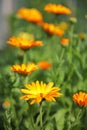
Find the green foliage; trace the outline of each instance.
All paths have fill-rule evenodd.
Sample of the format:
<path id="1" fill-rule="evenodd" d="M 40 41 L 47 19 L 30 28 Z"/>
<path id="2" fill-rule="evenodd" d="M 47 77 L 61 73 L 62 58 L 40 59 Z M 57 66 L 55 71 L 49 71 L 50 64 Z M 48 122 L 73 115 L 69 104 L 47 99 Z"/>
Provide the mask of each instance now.
<path id="1" fill-rule="evenodd" d="M 30 48 L 26 53 L 27 63 L 31 62 L 35 62 L 36 64 L 40 61 L 47 61 L 51 63 L 52 67 L 46 70 L 40 69 L 33 73 L 32 73 L 26 77 L 11 71 L 11 66 L 14 64 L 18 64 L 23 62 L 24 53 L 21 49 L 7 45 L 4 49 L 0 51 L 0 121 L 1 121 L 0 125 L 0 129 L 7 130 L 74 130 L 87 130 L 87 125 L 86 121 L 87 117 L 87 108 L 82 109 L 79 114 L 80 107 L 73 103 L 72 95 L 77 92 L 81 91 L 87 93 L 87 87 L 86 89 L 87 83 L 87 32 L 84 31 L 85 38 L 79 37 L 79 31 L 77 29 L 79 22 L 78 18 L 76 23 L 69 23 L 70 16 L 61 16 L 57 17 L 56 15 L 45 12 L 43 8 L 50 1 L 48 0 L 43 1 L 39 0 L 30 0 L 25 2 L 26 8 L 35 8 L 39 9 L 42 13 L 44 18 L 44 21 L 50 23 L 58 24 L 63 21 L 68 23 L 69 27 L 63 36 L 70 38 L 70 42 L 68 46 L 61 45 L 61 40 L 63 37 L 48 34 L 38 25 L 18 18 L 14 12 L 9 21 L 11 26 L 11 35 L 19 36 L 20 33 L 23 32 L 34 35 L 35 40 L 42 40 L 44 45 L 43 47 Z M 56 103 L 44 101 L 42 104 L 42 113 L 43 129 L 40 125 L 40 120 L 41 118 L 39 112 L 40 104 L 29 105 L 29 101 L 21 101 L 20 98 L 22 94 L 19 89 L 24 88 L 24 83 L 30 83 L 37 80 L 42 81 L 47 83 L 51 81 L 54 82 L 55 86 L 60 86 L 62 94 L 60 98 L 56 99 Z M 51 3 L 62 3 L 68 6 L 68 1 L 50 0 Z M 10 102 L 10 107 L 7 106 L 6 109 L 3 105 L 3 102 L 7 100 Z M 84 25 L 79 25 L 82 26 Z"/>

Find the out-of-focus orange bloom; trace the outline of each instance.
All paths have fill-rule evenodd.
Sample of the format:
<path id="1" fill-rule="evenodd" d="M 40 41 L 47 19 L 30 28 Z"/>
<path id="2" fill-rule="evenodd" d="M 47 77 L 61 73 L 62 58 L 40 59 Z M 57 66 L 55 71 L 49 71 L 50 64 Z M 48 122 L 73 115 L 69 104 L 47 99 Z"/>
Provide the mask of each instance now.
<path id="1" fill-rule="evenodd" d="M 42 61 L 37 63 L 39 64 L 38 65 L 40 68 L 46 70 L 44 69 L 48 69 L 52 67 L 51 63 L 50 63 L 47 61 Z"/>
<path id="2" fill-rule="evenodd" d="M 10 107 L 10 102 L 7 100 L 6 100 L 3 102 L 3 106 L 6 107 Z"/>
<path id="3" fill-rule="evenodd" d="M 68 45 L 70 41 L 69 38 L 62 38 L 60 42 L 62 44 L 60 45 L 67 46 Z"/>
<path id="4" fill-rule="evenodd" d="M 67 15 L 71 14 L 71 10 L 68 8 L 60 4 L 50 4 L 52 3 L 48 4 L 44 7 L 44 10 L 50 13 L 59 14 L 63 14 Z"/>
<path id="5" fill-rule="evenodd" d="M 42 15 L 40 11 L 34 8 L 29 9 L 27 8 L 22 8 L 18 10 L 17 15 L 17 16 L 30 22 L 37 23 L 41 22 L 43 19 Z"/>
<path id="6" fill-rule="evenodd" d="M 74 102 L 75 102 L 80 106 L 87 106 L 87 93 L 81 92 L 74 94 L 73 97 Z"/>
<path id="7" fill-rule="evenodd" d="M 43 46 L 42 41 L 29 40 L 26 38 L 21 38 L 13 36 L 6 42 L 9 44 L 13 46 L 19 47 L 20 48 L 26 50 L 32 47 L 42 46 L 42 44 Z"/>
<path id="8" fill-rule="evenodd" d="M 26 75 L 30 74 L 34 71 L 38 69 L 38 65 L 36 65 L 33 63 L 29 63 L 28 65 L 22 64 L 21 65 L 17 64 L 12 66 L 11 69 L 11 70 L 20 74 Z"/>
<path id="9" fill-rule="evenodd" d="M 64 34 L 64 30 L 60 29 L 57 25 L 56 27 L 54 24 L 45 23 L 43 22 L 39 24 L 47 33 L 59 36 L 63 36 Z"/>

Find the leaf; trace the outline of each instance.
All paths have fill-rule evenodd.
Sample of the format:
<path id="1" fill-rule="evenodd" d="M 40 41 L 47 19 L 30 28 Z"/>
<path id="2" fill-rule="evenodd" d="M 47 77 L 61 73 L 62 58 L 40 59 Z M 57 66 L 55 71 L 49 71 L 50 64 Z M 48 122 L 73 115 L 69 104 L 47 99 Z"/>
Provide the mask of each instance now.
<path id="1" fill-rule="evenodd" d="M 59 111 L 55 114 L 54 118 L 55 116 L 56 126 L 58 130 L 63 130 L 65 119 L 65 115 L 67 111 L 66 109 L 62 109 L 58 110 Z"/>

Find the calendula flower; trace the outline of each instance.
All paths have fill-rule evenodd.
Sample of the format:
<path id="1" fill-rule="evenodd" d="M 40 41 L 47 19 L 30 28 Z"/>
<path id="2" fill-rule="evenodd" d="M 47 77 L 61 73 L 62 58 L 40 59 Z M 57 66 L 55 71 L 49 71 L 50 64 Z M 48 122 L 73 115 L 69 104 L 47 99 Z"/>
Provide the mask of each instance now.
<path id="1" fill-rule="evenodd" d="M 86 13 L 84 17 L 87 19 L 87 15 Z"/>
<path id="2" fill-rule="evenodd" d="M 26 20 L 30 22 L 37 23 L 41 22 L 43 19 L 41 12 L 35 8 L 27 9 L 29 8 L 22 8 L 18 10 L 17 15 L 18 17 Z"/>
<path id="3" fill-rule="evenodd" d="M 44 7 L 44 10 L 50 13 L 59 14 L 63 14 L 67 15 L 71 14 L 71 10 L 67 7 L 64 6 L 60 4 L 50 4 L 52 3 L 48 4 Z"/>
<path id="4" fill-rule="evenodd" d="M 62 44 L 60 45 L 67 46 L 68 45 L 70 41 L 69 38 L 62 38 L 60 42 Z"/>
<path id="5" fill-rule="evenodd" d="M 39 63 L 38 61 L 38 66 L 42 69 L 44 69 L 42 70 L 48 69 L 52 67 L 51 63 L 50 63 L 47 61 L 40 61 Z"/>
<path id="6" fill-rule="evenodd" d="M 11 70 L 20 74 L 26 75 L 30 74 L 34 71 L 38 69 L 38 65 L 37 65 L 33 63 L 30 63 L 26 65 L 24 64 L 19 64 L 21 65 L 17 64 L 12 66 L 11 69 Z"/>
<path id="7" fill-rule="evenodd" d="M 8 107 L 10 107 L 10 102 L 7 100 L 6 99 L 3 103 L 3 106 Z"/>
<path id="8" fill-rule="evenodd" d="M 26 50 L 32 47 L 42 46 L 42 44 L 43 46 L 42 41 L 29 40 L 26 38 L 22 38 L 13 36 L 6 42 L 9 44 L 13 46 L 18 47 L 24 50 Z"/>
<path id="9" fill-rule="evenodd" d="M 18 36 L 20 38 L 25 38 L 29 40 L 34 40 L 34 35 L 32 34 L 30 34 L 26 32 L 20 32 Z"/>
<path id="10" fill-rule="evenodd" d="M 78 36 L 81 40 L 85 40 L 86 36 L 84 33 L 79 33 Z"/>
<path id="11" fill-rule="evenodd" d="M 60 97 L 61 93 L 59 93 L 60 88 L 58 87 L 53 87 L 53 82 L 49 82 L 48 84 L 44 83 L 43 84 L 42 80 L 40 84 L 39 81 L 35 81 L 37 82 L 32 82 L 31 84 L 27 84 L 25 85 L 26 89 L 21 89 L 21 92 L 25 94 L 25 95 L 20 98 L 20 99 L 31 100 L 30 103 L 30 104 L 34 104 L 36 101 L 36 103 L 40 103 L 41 101 L 45 99 L 46 100 L 52 102 L 50 101 L 55 101 L 56 96 L 57 97 Z"/>
<path id="12" fill-rule="evenodd" d="M 73 97 L 74 102 L 75 102 L 80 106 L 87 106 L 87 93 L 81 92 L 74 94 Z"/>
<path id="13" fill-rule="evenodd" d="M 70 17 L 70 19 L 69 19 L 71 23 L 76 23 L 77 21 L 76 17 Z"/>
<path id="14" fill-rule="evenodd" d="M 45 23 L 43 22 L 39 24 L 47 33 L 52 34 L 59 36 L 62 36 L 64 34 L 64 30 L 60 29 L 57 25 L 56 27 L 54 24 Z"/>
<path id="15" fill-rule="evenodd" d="M 4 109 L 9 109 L 11 105 L 9 101 L 7 100 L 5 100 L 2 105 Z"/>
<path id="16" fill-rule="evenodd" d="M 64 22 L 60 22 L 58 25 L 58 27 L 62 30 L 66 31 L 68 29 L 69 25 L 68 23 Z"/>

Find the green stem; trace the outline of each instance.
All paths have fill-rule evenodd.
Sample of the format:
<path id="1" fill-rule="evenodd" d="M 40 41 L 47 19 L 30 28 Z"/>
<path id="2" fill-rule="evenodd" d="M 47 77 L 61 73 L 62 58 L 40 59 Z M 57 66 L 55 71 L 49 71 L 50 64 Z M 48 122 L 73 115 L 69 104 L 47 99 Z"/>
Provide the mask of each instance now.
<path id="1" fill-rule="evenodd" d="M 42 104 L 40 104 L 40 129 L 42 130 L 43 125 L 42 116 Z"/>
<path id="2" fill-rule="evenodd" d="M 24 51 L 23 59 L 23 63 L 26 64 L 27 60 L 27 58 L 26 51 Z"/>

